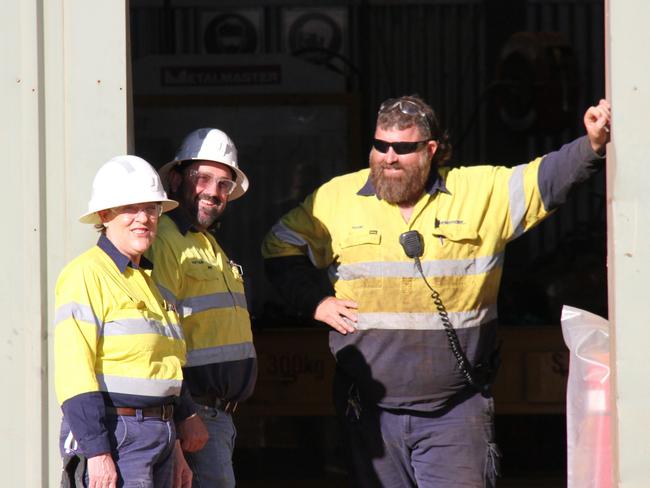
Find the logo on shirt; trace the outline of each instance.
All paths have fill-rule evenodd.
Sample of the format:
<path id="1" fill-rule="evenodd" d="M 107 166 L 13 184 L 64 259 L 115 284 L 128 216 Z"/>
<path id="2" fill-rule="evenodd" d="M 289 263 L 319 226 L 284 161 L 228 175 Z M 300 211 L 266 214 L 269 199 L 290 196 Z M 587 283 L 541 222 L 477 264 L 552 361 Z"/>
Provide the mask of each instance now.
<path id="1" fill-rule="evenodd" d="M 208 263 L 201 259 L 193 259 L 192 261 L 191 259 L 191 264 L 195 265 L 199 265 L 199 266 L 203 265 L 207 266 L 207 269 L 212 269 L 214 266 L 209 263 Z"/>
<path id="2" fill-rule="evenodd" d="M 458 219 L 446 220 L 442 220 L 442 221 L 436 218 L 434 222 L 434 227 L 437 228 L 441 225 L 459 224 L 463 224 L 466 223 L 462 220 Z"/>

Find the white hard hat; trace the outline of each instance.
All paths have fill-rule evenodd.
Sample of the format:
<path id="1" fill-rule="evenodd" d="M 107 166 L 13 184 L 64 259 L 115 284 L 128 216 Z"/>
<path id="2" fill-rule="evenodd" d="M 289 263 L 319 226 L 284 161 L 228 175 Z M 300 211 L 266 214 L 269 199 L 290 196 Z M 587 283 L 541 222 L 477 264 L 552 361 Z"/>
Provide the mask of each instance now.
<path id="1" fill-rule="evenodd" d="M 168 199 L 158 174 L 150 164 L 140 157 L 129 155 L 115 157 L 103 164 L 97 172 L 93 181 L 91 198 L 88 204 L 88 211 L 78 219 L 81 223 L 100 224 L 101 220 L 96 212 L 125 205 L 151 202 L 160 202 L 164 213 L 178 206 L 178 202 Z"/>
<path id="2" fill-rule="evenodd" d="M 220 130 L 212 128 L 202 128 L 194 131 L 186 136 L 176 154 L 174 159 L 160 168 L 159 173 L 167 189 L 169 182 L 169 175 L 173 168 L 186 161 L 204 160 L 223 164 L 231 168 L 235 174 L 235 180 L 236 186 L 229 198 L 230 201 L 239 198 L 247 191 L 249 184 L 247 176 L 239 169 L 237 157 L 237 150 L 234 143 L 227 134 Z"/>

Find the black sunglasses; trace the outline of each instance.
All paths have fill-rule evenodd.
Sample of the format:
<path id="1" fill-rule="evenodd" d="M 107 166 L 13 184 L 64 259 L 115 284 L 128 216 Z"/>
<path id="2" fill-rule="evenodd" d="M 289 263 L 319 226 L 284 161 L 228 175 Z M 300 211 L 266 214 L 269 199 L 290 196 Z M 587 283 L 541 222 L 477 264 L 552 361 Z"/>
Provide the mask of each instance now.
<path id="1" fill-rule="evenodd" d="M 391 146 L 396 154 L 401 155 L 412 153 L 420 150 L 430 139 L 420 140 L 422 141 L 406 142 L 389 142 L 374 138 L 372 144 L 374 148 L 381 153 L 386 153 Z"/>

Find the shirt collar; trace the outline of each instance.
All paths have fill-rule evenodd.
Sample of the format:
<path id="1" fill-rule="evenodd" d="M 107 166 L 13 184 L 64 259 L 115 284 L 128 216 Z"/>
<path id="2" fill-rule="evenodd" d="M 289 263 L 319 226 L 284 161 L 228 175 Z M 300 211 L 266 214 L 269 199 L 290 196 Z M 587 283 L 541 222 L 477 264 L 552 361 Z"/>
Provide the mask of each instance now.
<path id="1" fill-rule="evenodd" d="M 180 206 L 166 213 L 175 224 L 182 235 L 186 235 L 189 230 L 196 231 L 193 226 L 192 222 L 188 219 L 185 213 L 181 208 Z"/>
<path id="2" fill-rule="evenodd" d="M 438 171 L 431 171 L 428 179 L 425 185 L 426 193 L 433 196 L 438 192 L 449 194 L 452 194 L 446 187 L 444 179 L 439 173 Z M 361 196 L 372 196 L 376 194 L 375 188 L 371 181 L 369 173 L 368 178 L 362 188 L 356 193 Z"/>
<path id="3" fill-rule="evenodd" d="M 98 241 L 97 246 L 105 252 L 114 262 L 121 273 L 124 273 L 128 265 L 129 266 L 135 269 L 141 268 L 146 269 L 153 269 L 153 265 L 146 257 L 141 256 L 139 266 L 134 263 L 126 256 L 121 253 L 107 237 L 105 234 L 101 234 Z"/>

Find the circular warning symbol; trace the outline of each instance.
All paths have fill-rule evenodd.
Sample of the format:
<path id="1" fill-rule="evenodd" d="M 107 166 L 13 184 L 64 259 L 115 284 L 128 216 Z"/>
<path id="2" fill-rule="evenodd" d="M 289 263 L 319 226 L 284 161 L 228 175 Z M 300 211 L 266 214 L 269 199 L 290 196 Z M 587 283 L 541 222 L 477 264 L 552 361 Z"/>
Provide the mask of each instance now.
<path id="1" fill-rule="evenodd" d="M 238 14 L 229 13 L 218 16 L 211 20 L 206 27 L 204 35 L 204 43 L 206 52 L 210 53 L 221 54 L 250 53 L 257 51 L 258 38 L 255 26 L 250 20 L 243 16 Z"/>
<path id="2" fill-rule="evenodd" d="M 333 55 L 338 54 L 342 43 L 342 31 L 340 26 L 330 17 L 322 13 L 315 12 L 301 15 L 294 21 L 290 28 L 288 41 L 291 52 L 301 54 L 303 58 L 316 62 L 323 63 L 328 61 Z"/>

